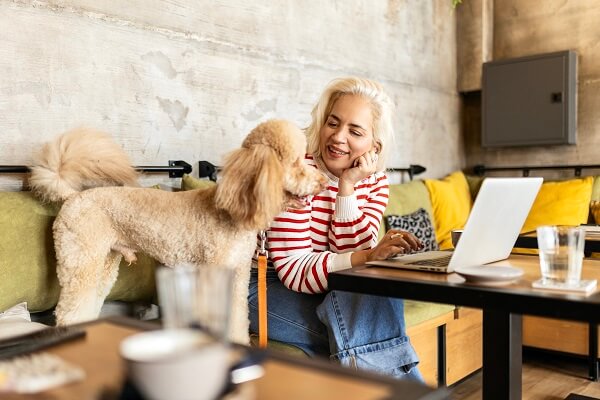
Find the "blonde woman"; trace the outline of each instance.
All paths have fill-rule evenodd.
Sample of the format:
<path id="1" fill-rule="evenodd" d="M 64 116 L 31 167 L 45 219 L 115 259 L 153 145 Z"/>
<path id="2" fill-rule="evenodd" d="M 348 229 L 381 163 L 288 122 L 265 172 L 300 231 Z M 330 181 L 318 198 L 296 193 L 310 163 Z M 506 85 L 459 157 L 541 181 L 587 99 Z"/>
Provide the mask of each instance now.
<path id="1" fill-rule="evenodd" d="M 319 194 L 307 199 L 304 209 L 290 209 L 277 216 L 267 233 L 267 248 L 269 252 L 269 268 L 267 274 L 268 314 L 269 338 L 296 345 L 310 355 L 325 355 L 345 365 L 398 377 L 422 378 L 417 368 L 418 359 L 405 332 L 403 300 L 328 290 L 328 276 L 330 272 L 348 268 L 421 248 L 421 243 L 409 232 L 391 231 L 378 243 L 378 232 L 388 199 L 388 180 L 384 173 L 386 156 L 392 138 L 391 113 L 392 103 L 379 83 L 363 78 L 350 77 L 333 80 L 326 88 L 312 111 L 312 123 L 306 130 L 308 144 L 306 162 L 329 176 L 329 187 Z M 249 294 L 251 330 L 257 331 L 257 298 L 256 275 L 253 271 Z"/>

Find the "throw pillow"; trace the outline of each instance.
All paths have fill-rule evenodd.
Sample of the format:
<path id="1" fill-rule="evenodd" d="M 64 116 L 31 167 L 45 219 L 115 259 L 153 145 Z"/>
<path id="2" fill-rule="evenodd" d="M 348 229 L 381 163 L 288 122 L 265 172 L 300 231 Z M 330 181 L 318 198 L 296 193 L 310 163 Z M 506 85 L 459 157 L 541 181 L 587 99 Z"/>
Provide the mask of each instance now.
<path id="1" fill-rule="evenodd" d="M 188 190 L 201 189 L 211 187 L 217 183 L 206 179 L 201 179 L 195 178 L 185 173 L 182 178 L 181 185 L 181 190 L 187 191 Z"/>
<path id="2" fill-rule="evenodd" d="M 597 175 L 594 180 L 594 183 L 592 189 L 592 197 L 591 197 L 593 201 L 600 201 L 600 175 Z"/>
<path id="3" fill-rule="evenodd" d="M 436 180 L 426 179 L 425 183 L 429 192 L 432 204 L 435 233 L 441 250 L 452 248 L 451 235 L 451 231 L 455 229 L 462 229 L 467 221 L 472 205 L 472 201 L 468 184 L 464 174 L 459 170 L 440 180 Z"/>
<path id="4" fill-rule="evenodd" d="M 410 214 L 401 216 L 397 215 L 388 215 L 385 219 L 387 229 L 396 229 L 410 232 L 416 236 L 422 243 L 424 247 L 422 251 L 438 250 L 438 245 L 436 239 L 435 232 L 431 220 L 427 211 L 420 207 L 418 210 Z"/>
<path id="5" fill-rule="evenodd" d="M 3 312 L 0 312 L 0 340 L 15 336 L 23 335 L 49 327 L 46 325 L 35 322 L 31 322 L 30 314 L 27 308 L 27 304 L 25 301 L 14 306 Z"/>
<path id="6" fill-rule="evenodd" d="M 388 203 L 383 216 L 392 215 L 404 215 L 412 213 L 422 207 L 432 216 L 432 206 L 427 188 L 422 180 L 415 180 L 409 182 L 398 184 L 393 184 L 389 185 L 389 194 Z M 386 226 L 385 221 L 382 221 L 379 233 L 379 240 L 384 237 L 386 230 Z"/>
<path id="7" fill-rule="evenodd" d="M 8 320 L 17 319 L 26 321 L 31 322 L 30 314 L 27 308 L 27 302 L 21 302 L 11 307 L 3 312 L 0 312 L 0 322 Z"/>
<path id="8" fill-rule="evenodd" d="M 593 219 L 596 224 L 600 224 L 600 201 L 593 201 L 590 206 L 590 210 L 593 217 Z"/>
<path id="9" fill-rule="evenodd" d="M 467 181 L 472 199 L 475 199 L 478 193 L 485 178 L 480 176 L 466 175 L 465 177 Z"/>
<path id="10" fill-rule="evenodd" d="M 531 210 L 525 222 L 521 232 L 526 232 L 534 230 L 539 226 L 544 225 L 579 225 L 587 222 L 590 209 L 590 203 L 592 191 L 593 177 L 587 177 L 580 179 L 575 179 L 557 182 L 547 182 L 543 184 L 535 200 Z"/>

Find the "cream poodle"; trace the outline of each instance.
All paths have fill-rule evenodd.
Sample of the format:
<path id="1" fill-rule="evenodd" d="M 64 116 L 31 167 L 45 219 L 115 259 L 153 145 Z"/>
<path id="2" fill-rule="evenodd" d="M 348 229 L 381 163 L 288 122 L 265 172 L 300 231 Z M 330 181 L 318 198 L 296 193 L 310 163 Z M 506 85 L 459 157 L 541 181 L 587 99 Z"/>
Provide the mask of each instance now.
<path id="1" fill-rule="evenodd" d="M 68 132 L 44 146 L 33 167 L 30 182 L 33 191 L 48 201 L 64 201 L 53 227 L 60 295 L 55 312 L 58 325 L 66 325 L 97 318 L 104 301 L 116 281 L 121 257 L 131 263 L 136 261 L 136 252 L 142 251 L 168 267 L 181 264 L 242 265 L 236 271 L 232 303 L 232 319 L 229 334 L 231 340 L 241 343 L 248 343 L 248 316 L 247 297 L 251 260 L 257 244 L 257 232 L 266 229 L 273 218 L 287 207 L 301 207 L 303 197 L 321 192 L 328 180 L 316 169 L 303 163 L 306 146 L 305 136 L 294 124 L 281 120 L 271 120 L 257 126 L 244 140 L 241 147 L 227 156 L 217 185 L 212 188 L 181 192 L 169 192 L 156 189 L 124 186 L 137 186 L 137 175 L 124 151 L 107 135 L 96 131 L 80 129 Z"/>

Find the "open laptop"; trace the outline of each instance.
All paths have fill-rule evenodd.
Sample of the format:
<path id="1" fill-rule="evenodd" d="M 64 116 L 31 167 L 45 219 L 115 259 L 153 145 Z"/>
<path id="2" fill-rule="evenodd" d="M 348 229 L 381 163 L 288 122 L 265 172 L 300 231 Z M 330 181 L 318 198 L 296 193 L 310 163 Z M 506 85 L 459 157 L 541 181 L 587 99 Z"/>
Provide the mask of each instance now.
<path id="1" fill-rule="evenodd" d="M 453 251 L 430 251 L 406 255 L 402 255 L 386 260 L 366 262 L 367 264 L 406 269 L 422 270 L 446 273 L 450 273 L 458 268 L 475 266 L 490 263 L 508 258 L 533 203 L 541 186 L 543 178 L 486 178 L 482 184 L 464 229 L 456 246 Z"/>

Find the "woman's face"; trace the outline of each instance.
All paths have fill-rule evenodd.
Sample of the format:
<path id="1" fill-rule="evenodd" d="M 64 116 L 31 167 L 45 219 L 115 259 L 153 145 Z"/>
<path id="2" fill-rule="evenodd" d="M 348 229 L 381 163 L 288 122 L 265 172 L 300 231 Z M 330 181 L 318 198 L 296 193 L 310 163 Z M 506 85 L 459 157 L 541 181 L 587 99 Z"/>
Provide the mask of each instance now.
<path id="1" fill-rule="evenodd" d="M 355 95 L 344 95 L 335 101 L 330 113 L 326 118 L 325 124 L 320 128 L 320 148 L 323 162 L 329 171 L 339 178 L 344 170 L 352 167 L 356 159 L 373 148 L 373 118 L 371 106 L 363 97 Z"/>

